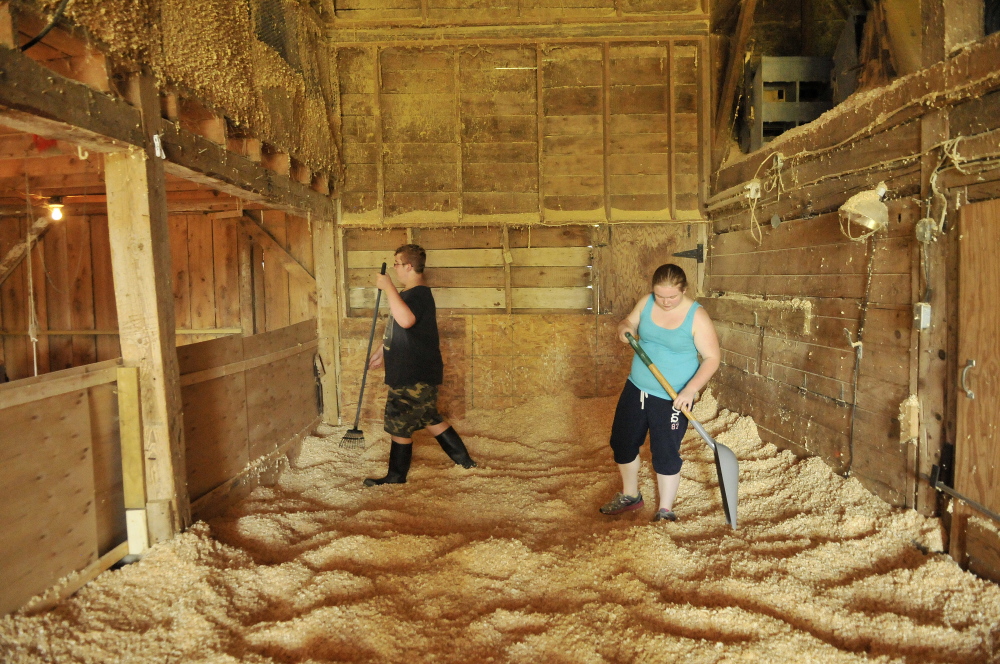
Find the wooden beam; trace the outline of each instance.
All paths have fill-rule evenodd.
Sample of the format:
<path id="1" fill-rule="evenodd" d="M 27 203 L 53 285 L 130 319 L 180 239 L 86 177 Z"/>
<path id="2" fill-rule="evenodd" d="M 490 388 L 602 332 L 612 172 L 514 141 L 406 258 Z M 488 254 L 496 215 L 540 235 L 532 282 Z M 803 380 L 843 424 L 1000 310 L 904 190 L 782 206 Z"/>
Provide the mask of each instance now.
<path id="1" fill-rule="evenodd" d="M 190 524 L 190 508 L 187 487 L 182 406 L 175 338 L 174 301 L 170 277 L 172 273 L 164 178 L 164 161 L 155 155 L 153 137 L 161 128 L 159 100 L 152 75 L 138 75 L 130 81 L 129 94 L 142 113 L 142 127 L 146 140 L 147 149 L 105 155 L 105 165 L 109 234 L 122 355 L 126 365 L 139 368 L 147 497 L 147 513 L 151 544 L 169 538 Z"/>
<path id="2" fill-rule="evenodd" d="M 240 156 L 205 138 L 180 128 L 173 123 L 164 120 L 161 124 L 162 143 L 167 159 L 163 168 L 169 174 L 202 184 L 242 199 L 261 203 L 296 214 L 332 218 L 335 214 L 335 207 L 331 199 L 287 177 L 267 168 L 247 157 Z"/>
<path id="3" fill-rule="evenodd" d="M 744 54 L 754 18 L 757 0 L 743 0 L 741 7 L 735 35 L 730 45 L 723 82 L 715 117 L 715 129 L 713 141 L 713 172 L 722 160 L 722 149 L 732 125 L 732 114 L 739 77 L 743 74 Z M 707 66 L 706 62 L 701 66 Z"/>
<path id="4" fill-rule="evenodd" d="M 0 123 L 18 130 L 75 143 L 89 150 L 111 152 L 143 144 L 139 112 L 125 102 L 97 91 L 84 84 L 66 78 L 35 62 L 18 51 L 0 48 Z"/>
<path id="5" fill-rule="evenodd" d="M 240 222 L 242 228 L 263 248 L 274 253 L 281 264 L 289 274 L 315 284 L 315 276 L 299 262 L 255 220 L 247 216 L 243 216 Z"/>
<path id="6" fill-rule="evenodd" d="M 359 47 L 380 44 L 386 46 L 424 46 L 432 41 L 437 43 L 483 45 L 520 45 L 536 41 L 548 44 L 567 43 L 598 42 L 608 39 L 625 42 L 674 36 L 693 37 L 707 36 L 709 32 L 709 17 L 704 14 L 674 14 L 667 21 L 661 16 L 595 18 L 578 22 L 539 23 L 537 19 L 506 19 L 499 25 L 465 24 L 457 20 L 439 24 L 429 22 L 424 26 L 407 26 L 401 21 L 392 22 L 402 27 L 392 27 L 385 23 L 379 24 L 336 20 L 331 34 L 338 47 Z M 342 34 L 338 34 L 338 27 L 352 25 Z"/>
<path id="7" fill-rule="evenodd" d="M 2 284 L 18 266 L 27 254 L 48 230 L 53 222 L 47 215 L 37 218 L 29 230 L 27 238 L 10 249 L 0 262 L 0 284 Z"/>

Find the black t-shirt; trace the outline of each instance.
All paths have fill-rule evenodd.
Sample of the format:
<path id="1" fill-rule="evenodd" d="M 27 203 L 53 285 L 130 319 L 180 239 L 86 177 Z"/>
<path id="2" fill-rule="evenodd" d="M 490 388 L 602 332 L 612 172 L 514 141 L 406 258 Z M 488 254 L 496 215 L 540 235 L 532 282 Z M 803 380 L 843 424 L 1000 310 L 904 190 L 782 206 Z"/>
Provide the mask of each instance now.
<path id="1" fill-rule="evenodd" d="M 391 387 L 398 387 L 420 383 L 439 385 L 443 382 L 443 362 L 440 350 L 439 337 L 436 319 L 436 307 L 430 287 L 419 285 L 400 292 L 402 298 L 416 318 L 415 324 L 409 328 L 403 328 L 390 316 L 383 339 L 385 372 L 385 383 Z"/>

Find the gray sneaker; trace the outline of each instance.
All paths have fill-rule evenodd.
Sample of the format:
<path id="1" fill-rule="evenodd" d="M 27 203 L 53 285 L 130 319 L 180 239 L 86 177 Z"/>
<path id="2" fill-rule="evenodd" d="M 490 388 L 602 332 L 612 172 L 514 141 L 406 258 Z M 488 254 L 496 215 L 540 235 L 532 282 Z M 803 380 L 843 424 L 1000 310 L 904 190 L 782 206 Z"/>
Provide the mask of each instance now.
<path id="1" fill-rule="evenodd" d="M 644 504 L 643 499 L 640 492 L 637 496 L 628 496 L 620 492 L 615 494 L 611 501 L 600 507 L 600 512 L 606 515 L 617 515 L 629 511 L 640 509 Z"/>
<path id="2" fill-rule="evenodd" d="M 652 521 L 656 522 L 663 521 L 670 521 L 672 522 L 677 521 L 677 515 L 673 511 L 662 508 L 655 513 Z"/>

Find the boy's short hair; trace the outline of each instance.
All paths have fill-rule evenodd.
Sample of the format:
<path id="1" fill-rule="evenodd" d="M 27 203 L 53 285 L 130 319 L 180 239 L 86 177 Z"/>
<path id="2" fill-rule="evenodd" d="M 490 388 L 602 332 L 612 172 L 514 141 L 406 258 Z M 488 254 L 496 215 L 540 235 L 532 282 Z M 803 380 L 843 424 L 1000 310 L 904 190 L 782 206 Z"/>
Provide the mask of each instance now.
<path id="1" fill-rule="evenodd" d="M 423 273 L 426 262 L 426 252 L 420 245 L 412 244 L 404 244 L 395 250 L 395 255 L 400 256 L 403 262 L 412 266 L 417 273 Z"/>

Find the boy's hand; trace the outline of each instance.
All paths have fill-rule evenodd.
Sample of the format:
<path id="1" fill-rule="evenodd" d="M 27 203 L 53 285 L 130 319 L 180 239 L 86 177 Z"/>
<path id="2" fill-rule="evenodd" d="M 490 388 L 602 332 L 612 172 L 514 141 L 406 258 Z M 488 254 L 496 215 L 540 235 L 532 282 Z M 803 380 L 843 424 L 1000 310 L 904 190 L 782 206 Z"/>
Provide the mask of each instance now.
<path id="1" fill-rule="evenodd" d="M 376 284 L 377 288 L 383 291 L 395 290 L 395 287 L 391 279 L 388 275 L 384 274 L 377 275 Z"/>

